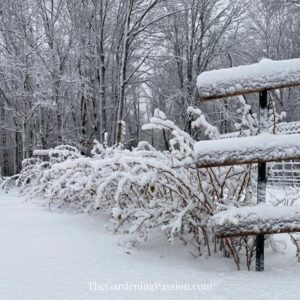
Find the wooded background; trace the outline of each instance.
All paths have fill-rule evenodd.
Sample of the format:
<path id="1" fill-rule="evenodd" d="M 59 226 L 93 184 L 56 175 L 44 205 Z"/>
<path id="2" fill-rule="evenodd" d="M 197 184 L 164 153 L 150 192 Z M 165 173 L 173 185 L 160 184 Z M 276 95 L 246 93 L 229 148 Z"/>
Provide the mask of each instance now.
<path id="1" fill-rule="evenodd" d="M 0 164 L 3 175 L 11 175 L 20 171 L 22 159 L 32 156 L 33 149 L 45 149 L 61 144 L 69 144 L 77 147 L 85 154 L 90 149 L 94 139 L 104 142 L 104 133 L 108 132 L 108 144 L 112 145 L 120 140 L 121 126 L 124 120 L 126 126 L 125 147 L 137 146 L 138 141 L 145 139 L 160 149 L 167 148 L 167 139 L 154 133 L 141 131 L 141 126 L 147 122 L 157 107 L 182 128 L 189 131 L 189 117 L 186 111 L 188 106 L 200 106 L 209 120 L 219 127 L 222 134 L 234 130 L 233 122 L 238 116 L 234 107 L 226 102 L 200 103 L 197 95 L 196 82 L 197 76 L 205 70 L 254 63 L 265 57 L 278 60 L 300 57 L 300 1 L 276 0 L 67 0 L 1 0 L 0 5 Z M 300 120 L 299 89 L 287 89 L 279 93 L 275 91 L 271 95 L 279 111 L 287 111 L 287 121 Z M 245 100 L 252 104 L 256 96 L 248 95 Z"/>

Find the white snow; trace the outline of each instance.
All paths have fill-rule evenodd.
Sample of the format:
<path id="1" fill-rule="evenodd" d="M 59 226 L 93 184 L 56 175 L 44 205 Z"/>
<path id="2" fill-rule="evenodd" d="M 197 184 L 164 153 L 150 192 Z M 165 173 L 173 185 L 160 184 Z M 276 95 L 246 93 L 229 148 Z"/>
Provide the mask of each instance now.
<path id="1" fill-rule="evenodd" d="M 214 215 L 213 220 L 216 225 L 233 224 L 238 225 L 242 220 L 242 223 L 246 219 L 250 221 L 264 220 L 267 221 L 271 219 L 277 219 L 294 218 L 292 217 L 300 218 L 300 205 L 290 206 L 272 206 L 266 203 L 261 203 L 255 206 L 249 207 L 250 206 L 244 207 L 233 207 L 225 211 L 220 212 Z"/>
<path id="2" fill-rule="evenodd" d="M 218 98 L 225 96 L 239 95 L 256 91 L 260 91 L 264 89 L 272 89 L 296 85 L 300 85 L 300 58 L 295 59 L 278 61 L 273 61 L 268 59 L 264 59 L 255 64 L 235 67 L 228 69 L 215 70 L 204 72 L 198 76 L 197 85 L 199 91 L 200 97 L 209 99 L 210 98 Z"/>
<path id="3" fill-rule="evenodd" d="M 154 299 L 214 299 L 218 300 L 251 299 L 299 299 L 299 287 L 300 265 L 296 262 L 295 249 L 291 245 L 285 250 L 285 254 L 265 253 L 266 271 L 262 273 L 243 271 L 236 271 L 233 261 L 222 257 L 201 257 L 197 259 L 190 255 L 185 247 L 179 243 L 174 245 L 168 244 L 158 235 L 152 238 L 146 245 L 131 249 L 119 243 L 122 236 L 114 235 L 104 227 L 108 221 L 105 217 L 77 214 L 67 210 L 53 211 L 37 206 L 33 203 L 25 202 L 23 197 L 19 197 L 13 192 L 6 194 L 0 190 L 0 300 L 52 300 L 135 299 L 141 300 Z M 93 288 L 94 282 L 106 284 L 156 284 L 212 284 L 212 290 L 206 291 L 89 291 L 89 283 Z M 281 239 L 288 240 L 286 235 L 281 235 Z"/>
<path id="4" fill-rule="evenodd" d="M 194 145 L 196 161 L 199 167 L 211 166 L 214 165 L 218 166 L 223 165 L 227 165 L 241 163 L 247 163 L 263 161 L 275 161 L 295 158 L 300 158 L 300 134 L 288 135 L 275 135 L 267 133 L 262 133 L 262 134 L 255 136 L 216 140 L 202 141 L 198 142 Z"/>
<path id="5" fill-rule="evenodd" d="M 271 206 L 270 204 L 262 203 L 252 207 L 232 207 L 225 211 L 221 211 L 213 216 L 210 221 L 215 230 L 215 234 L 218 236 L 230 236 L 247 235 L 261 233 L 300 232 L 300 205 L 290 206 Z"/>
<path id="6" fill-rule="evenodd" d="M 51 149 L 37 149 L 33 151 L 33 156 L 49 156 L 51 151 L 53 150 Z"/>

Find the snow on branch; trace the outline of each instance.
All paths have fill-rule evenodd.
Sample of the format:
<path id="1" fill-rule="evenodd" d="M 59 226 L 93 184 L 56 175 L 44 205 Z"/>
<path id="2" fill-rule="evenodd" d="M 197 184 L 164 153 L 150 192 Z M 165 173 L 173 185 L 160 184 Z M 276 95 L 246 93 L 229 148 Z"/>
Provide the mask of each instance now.
<path id="1" fill-rule="evenodd" d="M 153 129 L 170 131 L 173 137 L 170 141 L 170 149 L 174 155 L 176 151 L 177 158 L 181 158 L 193 155 L 193 146 L 195 142 L 191 136 L 186 132 L 180 129 L 175 123 L 171 121 L 166 119 L 166 117 L 164 113 L 157 109 L 156 109 L 152 118 L 150 118 L 150 123 L 142 126 L 142 130 L 153 130 Z M 178 152 L 174 146 L 178 145 L 179 150 Z"/>
<path id="2" fill-rule="evenodd" d="M 194 147 L 195 149 L 195 156 L 198 167 L 209 167 L 252 163 L 296 159 L 300 159 L 300 134 L 290 135 L 276 135 L 265 133 L 260 135 L 247 137 L 197 142 Z"/>
<path id="3" fill-rule="evenodd" d="M 300 231 L 300 206 L 273 206 L 263 203 L 253 207 L 231 208 L 225 211 L 220 212 L 216 214 L 210 219 L 211 225 L 213 227 L 215 235 L 218 237 L 243 236 L 260 234 L 270 234 L 292 232 Z"/>
<path id="4" fill-rule="evenodd" d="M 218 129 L 214 126 L 209 123 L 206 119 L 204 113 L 198 108 L 194 108 L 190 106 L 187 110 L 187 113 L 197 118 L 196 119 L 196 120 L 192 122 L 192 128 L 198 128 L 202 127 L 205 129 L 204 134 L 210 138 L 210 139 L 214 139 L 219 137 L 220 134 Z"/>
<path id="5" fill-rule="evenodd" d="M 197 81 L 197 85 L 200 97 L 204 100 L 214 99 L 262 91 L 266 89 L 275 89 L 300 85 L 300 58 L 287 60 L 277 61 L 266 59 L 264 59 L 255 64 L 235 67 L 227 69 L 214 70 L 205 72 L 199 75 Z"/>

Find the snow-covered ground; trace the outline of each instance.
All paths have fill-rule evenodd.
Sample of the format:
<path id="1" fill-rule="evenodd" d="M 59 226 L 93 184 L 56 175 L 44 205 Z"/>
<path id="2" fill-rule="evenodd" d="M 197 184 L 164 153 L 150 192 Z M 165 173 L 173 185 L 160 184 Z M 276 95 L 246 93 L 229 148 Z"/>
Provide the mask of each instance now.
<path id="1" fill-rule="evenodd" d="M 13 191 L 6 194 L 0 190 L 0 299 L 7 300 L 41 300 L 56 299 L 60 300 L 81 299 L 187 299 L 300 299 L 300 265 L 295 258 L 295 248 L 289 245 L 284 254 L 266 253 L 265 272 L 261 273 L 244 271 L 237 271 L 232 260 L 219 257 L 209 258 L 205 257 L 195 258 L 180 244 L 168 245 L 163 238 L 156 237 L 150 240 L 146 245 L 131 249 L 121 244 L 122 236 L 114 235 L 104 227 L 109 222 L 105 217 L 79 214 L 64 210 L 50 211 L 33 203 L 27 202 Z M 145 289 L 147 284 L 149 291 L 134 291 L 134 289 Z M 287 235 L 278 235 L 278 239 L 286 239 Z M 198 291 L 186 291 L 187 288 L 196 288 Z M 123 291 L 111 291 L 119 288 Z"/>

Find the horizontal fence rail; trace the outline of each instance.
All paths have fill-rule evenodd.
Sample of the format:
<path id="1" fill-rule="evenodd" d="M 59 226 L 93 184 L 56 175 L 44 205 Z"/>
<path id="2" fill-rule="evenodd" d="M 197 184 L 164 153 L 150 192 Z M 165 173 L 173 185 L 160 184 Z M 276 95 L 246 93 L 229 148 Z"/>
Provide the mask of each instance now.
<path id="1" fill-rule="evenodd" d="M 300 187 L 300 161 L 283 161 L 281 162 L 273 163 L 268 171 L 268 184 L 275 186 L 281 187 L 288 186 L 295 186 Z M 277 134 L 283 134 L 287 135 L 292 134 L 300 134 L 300 122 L 283 122 L 277 125 Z M 233 132 L 229 133 L 220 135 L 219 139 L 223 139 L 234 138 L 240 136 L 241 132 Z M 245 130 L 242 134 L 245 136 L 249 136 L 250 132 L 249 130 Z"/>

